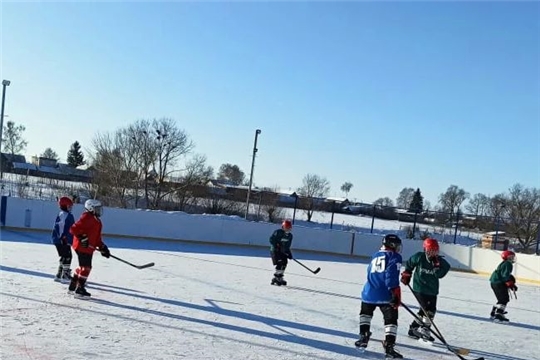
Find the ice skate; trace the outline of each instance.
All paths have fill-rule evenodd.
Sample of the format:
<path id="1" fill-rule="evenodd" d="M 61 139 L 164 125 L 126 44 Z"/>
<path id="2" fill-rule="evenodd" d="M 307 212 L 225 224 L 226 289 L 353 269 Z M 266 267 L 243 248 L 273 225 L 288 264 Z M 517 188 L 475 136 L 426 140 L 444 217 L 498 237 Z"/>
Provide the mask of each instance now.
<path id="1" fill-rule="evenodd" d="M 355 345 L 357 349 L 363 352 L 367 348 L 370 338 L 370 336 L 373 334 L 370 332 L 366 332 L 368 333 L 364 333 L 360 334 L 360 338 L 355 343 Z"/>
<path id="2" fill-rule="evenodd" d="M 389 344 L 385 341 L 383 341 L 383 345 L 385 352 L 385 359 L 401 359 L 404 357 L 400 353 L 396 351 L 394 347 L 396 345 L 392 344 Z"/>
<path id="3" fill-rule="evenodd" d="M 79 286 L 75 291 L 74 298 L 81 299 L 87 299 L 91 297 L 91 293 L 87 292 L 84 286 Z"/>
<path id="4" fill-rule="evenodd" d="M 508 323 L 509 321 L 509 319 L 504 316 L 504 313 L 496 313 L 493 320 L 496 323 Z"/>

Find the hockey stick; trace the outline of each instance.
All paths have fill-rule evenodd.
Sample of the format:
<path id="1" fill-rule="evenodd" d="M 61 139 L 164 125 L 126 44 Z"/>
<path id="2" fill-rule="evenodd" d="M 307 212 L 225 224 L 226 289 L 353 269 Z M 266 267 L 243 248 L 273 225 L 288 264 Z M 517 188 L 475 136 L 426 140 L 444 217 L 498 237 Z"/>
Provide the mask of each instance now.
<path id="1" fill-rule="evenodd" d="M 428 326 L 428 330 L 438 339 L 445 345 L 448 350 L 462 360 L 470 360 L 462 356 L 463 355 L 469 354 L 470 351 L 467 349 L 456 348 L 448 344 L 446 341 L 440 334 L 429 327 Z M 401 302 L 401 306 L 408 312 L 420 323 L 423 321 L 408 307 L 408 306 Z M 483 357 L 479 357 L 474 359 L 472 360 L 485 360 L 485 358 Z M 461 354 L 460 352 L 461 350 L 465 350 L 462 352 L 466 352 L 466 354 Z"/>
<path id="2" fill-rule="evenodd" d="M 113 255 L 109 253 L 109 255 L 110 257 L 129 265 L 138 269 L 143 269 L 151 267 L 155 265 L 155 263 L 153 262 L 142 265 L 137 265 L 129 262 L 125 260 Z M 91 248 L 97 251 L 99 251 L 99 250 L 92 246 L 88 246 Z"/>
<path id="3" fill-rule="evenodd" d="M 314 274 L 316 274 L 321 270 L 319 266 L 317 269 L 313 270 L 312 270 L 308 267 L 299 261 L 294 258 L 291 259 L 293 260 L 309 271 Z"/>
<path id="4" fill-rule="evenodd" d="M 422 304 L 417 294 L 415 293 L 410 284 L 407 284 L 407 285 L 409 289 L 415 297 L 418 303 L 420 308 L 425 315 L 425 316 L 433 326 L 439 335 L 443 342 L 444 343 L 446 342 L 441 332 L 435 324 L 433 319 L 429 318 L 429 316 L 427 316 L 427 312 L 422 305 Z M 459 348 L 461 349 L 455 349 L 462 355 L 468 355 L 470 351 L 469 349 L 463 349 Z"/>
<path id="5" fill-rule="evenodd" d="M 415 297 L 422 311 L 433 326 L 437 332 L 440 337 L 440 340 L 446 345 L 447 345 L 446 341 L 443 336 L 441 332 L 438 328 L 433 319 L 429 318 L 426 311 L 422 305 L 420 300 L 419 298 L 412 288 L 410 284 L 407 284 L 407 285 L 409 289 Z M 469 349 L 461 348 L 453 348 L 461 355 L 467 355 L 471 352 L 470 351 Z"/>
<path id="6" fill-rule="evenodd" d="M 155 263 L 153 262 L 142 265 L 136 265 L 120 258 L 110 254 L 110 257 L 129 265 L 138 269 L 143 269 L 151 267 L 155 265 Z"/>

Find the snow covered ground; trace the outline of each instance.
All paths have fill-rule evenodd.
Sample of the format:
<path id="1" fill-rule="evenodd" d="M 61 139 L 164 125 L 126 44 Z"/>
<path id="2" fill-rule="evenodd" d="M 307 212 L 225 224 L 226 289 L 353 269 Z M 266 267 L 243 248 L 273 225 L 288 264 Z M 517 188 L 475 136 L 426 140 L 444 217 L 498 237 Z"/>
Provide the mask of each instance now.
<path id="1" fill-rule="evenodd" d="M 0 234 L 1 258 L 1 358 L 6 359 L 74 360 L 79 359 L 145 359 L 298 359 L 383 359 L 379 340 L 383 337 L 382 316 L 376 312 L 373 323 L 374 340 L 369 346 L 370 353 L 360 354 L 353 345 L 358 335 L 359 296 L 365 277 L 366 264 L 349 258 L 296 252 L 296 257 L 312 268 L 321 267 L 319 275 L 313 275 L 294 262 L 289 265 L 286 276 L 290 287 L 274 287 L 269 284 L 273 272 L 267 250 L 225 246 L 119 239 L 106 239 L 113 254 L 135 263 L 156 262 L 155 267 L 142 270 L 132 268 L 118 261 L 96 255 L 88 289 L 94 300 L 78 300 L 66 294 L 66 286 L 52 281 L 56 265 L 56 253 L 46 233 L 25 233 L 1 230 Z M 443 280 L 436 323 L 449 343 L 472 350 L 471 357 L 483 356 L 490 360 L 522 360 L 539 359 L 540 343 L 540 310 L 538 306 L 540 287 L 519 284 L 518 299 L 509 303 L 508 316 L 512 322 L 507 325 L 494 324 L 487 318 L 494 300 L 487 278 L 477 275 L 452 272 Z M 439 345 L 427 346 L 405 336 L 412 317 L 401 309 L 397 348 L 410 360 L 458 359 Z M 412 294 L 403 288 L 405 303 L 417 310 Z"/>

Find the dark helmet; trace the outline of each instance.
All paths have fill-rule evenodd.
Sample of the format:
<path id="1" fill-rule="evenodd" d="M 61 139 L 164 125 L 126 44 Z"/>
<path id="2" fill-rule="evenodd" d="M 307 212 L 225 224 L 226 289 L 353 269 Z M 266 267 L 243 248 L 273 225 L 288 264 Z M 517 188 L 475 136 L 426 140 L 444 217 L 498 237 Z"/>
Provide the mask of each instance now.
<path id="1" fill-rule="evenodd" d="M 401 250 L 402 242 L 402 241 L 397 235 L 393 234 L 387 234 L 387 235 L 383 237 L 382 244 L 384 246 L 388 249 L 390 249 L 398 252 Z"/>

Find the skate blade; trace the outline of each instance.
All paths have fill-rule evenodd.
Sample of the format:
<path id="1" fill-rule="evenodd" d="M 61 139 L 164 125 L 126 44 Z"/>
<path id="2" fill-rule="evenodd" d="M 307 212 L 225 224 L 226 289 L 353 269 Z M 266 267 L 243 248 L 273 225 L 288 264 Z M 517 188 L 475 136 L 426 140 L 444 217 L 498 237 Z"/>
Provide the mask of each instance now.
<path id="1" fill-rule="evenodd" d="M 459 348 L 451 347 L 451 352 L 458 353 L 456 354 L 463 355 L 469 355 L 471 350 L 463 348 Z"/>
<path id="2" fill-rule="evenodd" d="M 422 344 L 425 345 L 429 346 L 433 346 L 433 342 L 422 338 L 419 338 L 417 341 Z"/>
<path id="3" fill-rule="evenodd" d="M 75 293 L 74 296 L 75 299 L 84 300 L 88 300 L 92 298 L 89 296 L 80 295 Z"/>

